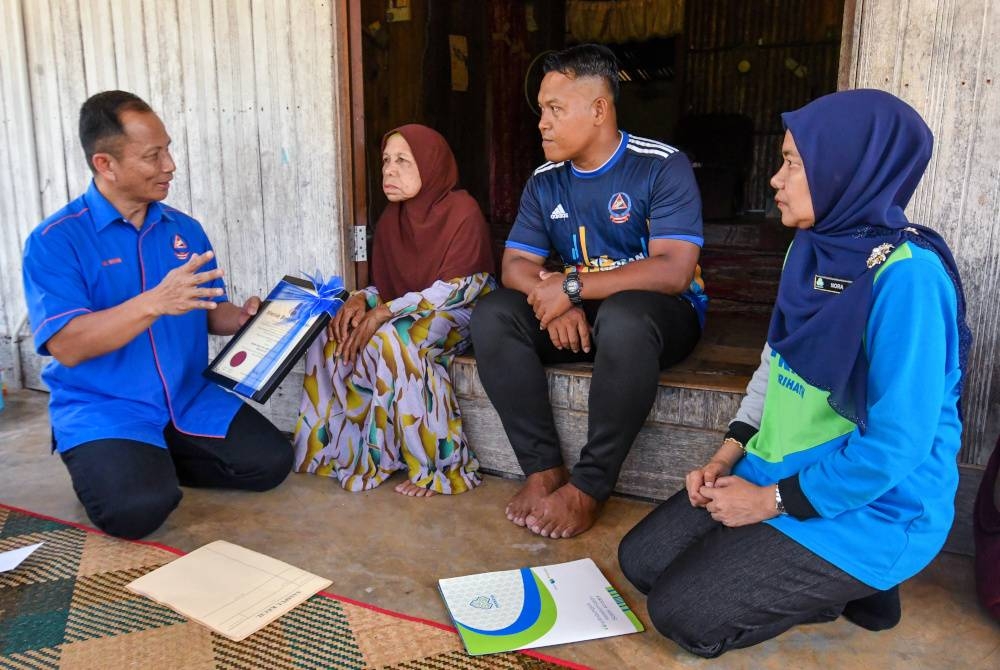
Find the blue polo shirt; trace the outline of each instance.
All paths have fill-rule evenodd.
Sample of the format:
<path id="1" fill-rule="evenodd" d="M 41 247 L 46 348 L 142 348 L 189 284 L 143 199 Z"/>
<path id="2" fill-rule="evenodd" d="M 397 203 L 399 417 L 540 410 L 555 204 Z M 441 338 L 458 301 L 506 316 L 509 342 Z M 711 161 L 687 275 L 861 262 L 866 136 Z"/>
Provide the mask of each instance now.
<path id="1" fill-rule="evenodd" d="M 207 310 L 193 310 L 183 315 L 159 317 L 147 330 L 119 349 L 68 368 L 53 358 L 41 375 L 50 389 L 50 416 L 58 451 L 63 452 L 88 441 L 109 438 L 129 439 L 165 447 L 163 430 L 170 421 L 181 432 L 208 437 L 224 437 L 242 401 L 208 381 L 201 375 L 208 362 Z M 141 229 L 128 223 L 92 182 L 87 192 L 42 222 L 30 235 L 25 247 L 23 278 L 36 352 L 48 356 L 47 341 L 71 320 L 80 315 L 112 308 L 159 284 L 169 271 L 187 262 L 191 255 L 212 249 L 202 226 L 189 216 L 159 203 L 151 203 Z M 217 267 L 214 259 L 200 269 L 203 272 Z M 225 289 L 221 278 L 210 285 Z M 227 301 L 225 294 L 215 301 Z"/>

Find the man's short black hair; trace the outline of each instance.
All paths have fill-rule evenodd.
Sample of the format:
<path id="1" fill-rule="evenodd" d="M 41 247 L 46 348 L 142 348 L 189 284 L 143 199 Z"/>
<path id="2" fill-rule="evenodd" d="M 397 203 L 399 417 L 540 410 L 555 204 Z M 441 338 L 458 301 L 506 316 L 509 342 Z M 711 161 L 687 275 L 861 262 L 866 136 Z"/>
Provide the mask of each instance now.
<path id="1" fill-rule="evenodd" d="M 79 122 L 79 135 L 88 166 L 93 170 L 92 158 L 95 153 L 102 152 L 112 153 L 114 140 L 124 135 L 124 129 L 119 117 L 124 111 L 152 112 L 151 106 L 133 93 L 117 90 L 100 92 L 91 97 L 81 106 Z"/>
<path id="2" fill-rule="evenodd" d="M 617 104 L 619 96 L 619 68 L 617 59 L 613 52 L 605 46 L 591 43 L 573 46 L 548 55 L 543 62 L 543 70 L 545 74 L 555 71 L 572 78 L 587 77 L 599 77 L 605 81 L 613 97 L 613 101 Z"/>

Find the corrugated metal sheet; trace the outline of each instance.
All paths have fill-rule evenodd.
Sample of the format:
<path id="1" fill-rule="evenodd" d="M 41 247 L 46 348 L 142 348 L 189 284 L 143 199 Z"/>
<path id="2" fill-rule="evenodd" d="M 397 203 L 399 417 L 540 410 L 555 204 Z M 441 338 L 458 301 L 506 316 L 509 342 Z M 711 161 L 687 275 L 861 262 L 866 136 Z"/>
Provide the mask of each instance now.
<path id="1" fill-rule="evenodd" d="M 951 245 L 962 274 L 968 305 L 968 318 L 975 337 L 965 388 L 964 405 L 964 443 L 961 462 L 985 464 L 1000 432 L 1000 254 L 1000 93 L 997 80 L 1000 69 L 1000 8 L 993 0 L 858 0 L 850 86 L 886 89 L 909 102 L 922 114 L 936 136 L 932 162 L 907 212 L 910 219 L 938 229 Z"/>
<path id="2" fill-rule="evenodd" d="M 0 326 L 8 334 L 25 314 L 20 284 L 20 255 L 25 235 L 38 221 L 84 190 L 90 177 L 75 133 L 79 106 L 91 94 L 111 88 L 130 90 L 147 100 L 162 117 L 173 140 L 172 149 L 178 167 L 169 203 L 201 220 L 215 246 L 234 300 L 265 293 L 283 274 L 319 269 L 330 275 L 345 273 L 346 198 L 350 190 L 344 159 L 349 143 L 347 105 L 341 84 L 350 69 L 343 59 L 343 8 L 329 0 L 0 0 L 0 109 L 3 135 L 0 148 L 0 228 L 3 232 L 0 281 L 3 316 Z"/>
<path id="3" fill-rule="evenodd" d="M 739 113 L 749 116 L 754 122 L 754 158 L 744 200 L 745 209 L 765 209 L 773 194 L 767 182 L 778 165 L 778 150 L 783 132 L 780 117 L 781 112 L 797 108 L 814 98 L 836 90 L 843 0 L 701 0 L 687 3 L 686 30 L 689 50 L 686 57 L 684 90 L 686 114 Z M 750 64 L 749 72 L 741 73 L 738 68 L 742 60 Z"/>

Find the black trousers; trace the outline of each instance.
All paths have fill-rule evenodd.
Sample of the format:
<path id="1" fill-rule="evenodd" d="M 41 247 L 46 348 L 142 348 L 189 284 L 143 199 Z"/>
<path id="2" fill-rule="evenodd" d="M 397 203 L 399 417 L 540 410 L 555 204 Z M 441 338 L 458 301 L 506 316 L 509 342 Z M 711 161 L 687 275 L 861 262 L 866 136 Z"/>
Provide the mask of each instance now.
<path id="1" fill-rule="evenodd" d="M 624 574 L 647 598 L 650 620 L 658 631 L 692 653 L 711 659 L 730 649 L 746 647 L 774 637 L 796 625 L 835 620 L 847 602 L 872 595 L 877 592 L 763 522 L 731 529 L 713 520 L 705 509 L 692 507 L 683 489 L 652 512 L 624 537 L 619 547 L 619 563 Z"/>
<path id="2" fill-rule="evenodd" d="M 573 485 L 598 500 L 605 500 L 613 491 L 620 468 L 654 402 L 660 370 L 688 356 L 701 334 L 694 308 L 683 298 L 645 291 L 622 291 L 602 301 L 588 301 L 583 305 L 592 328 L 592 345 L 590 354 L 555 349 L 546 330 L 542 331 L 524 294 L 510 289 L 500 289 L 481 298 L 472 314 L 471 331 L 479 374 L 485 390 L 498 413 L 524 473 L 528 475 L 563 464 L 549 397 L 544 365 L 550 363 L 594 361 L 588 408 L 588 436 L 570 476 Z"/>
<path id="3" fill-rule="evenodd" d="M 142 442 L 124 439 L 102 439 L 81 444 L 61 454 L 62 459 L 69 471 L 74 489 L 93 524 L 108 534 L 130 539 L 141 538 L 156 530 L 180 502 L 182 495 L 179 485 L 264 491 L 281 484 L 292 468 L 292 449 L 289 440 L 269 421 L 250 406 L 244 405 L 233 418 L 225 438 L 206 438 L 181 433 L 171 423 L 163 430 L 168 449 Z"/>

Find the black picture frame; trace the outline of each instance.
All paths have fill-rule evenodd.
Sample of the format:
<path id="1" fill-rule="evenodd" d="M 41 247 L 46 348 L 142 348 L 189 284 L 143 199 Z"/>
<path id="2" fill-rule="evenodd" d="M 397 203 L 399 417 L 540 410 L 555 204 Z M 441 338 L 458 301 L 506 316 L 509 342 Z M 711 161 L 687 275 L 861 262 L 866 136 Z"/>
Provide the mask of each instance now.
<path id="1" fill-rule="evenodd" d="M 221 386 L 261 404 L 265 403 L 305 353 L 332 318 L 328 313 L 322 313 L 310 327 L 303 338 L 288 352 L 274 371 L 252 395 L 247 396 L 236 389 L 240 382 L 214 371 L 216 367 L 228 359 L 232 349 L 244 333 L 265 310 L 270 301 L 265 299 L 257 313 L 242 326 L 230 339 L 221 351 L 216 355 L 203 372 L 203 376 Z M 282 281 L 315 291 L 313 282 L 293 276 L 285 275 Z M 344 301 L 349 297 L 349 293 L 344 289 L 338 297 Z"/>

